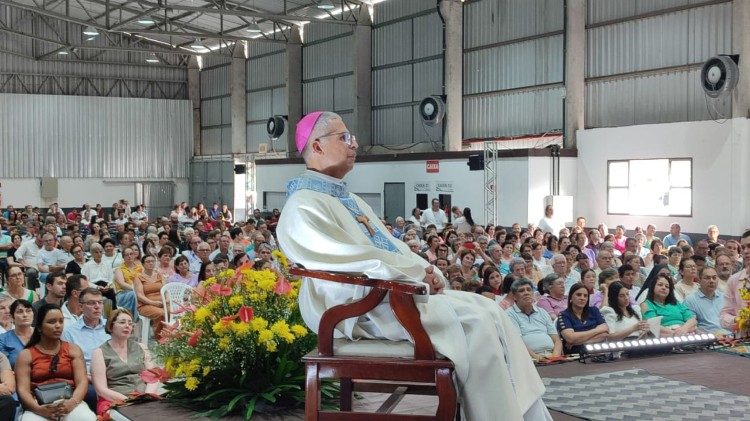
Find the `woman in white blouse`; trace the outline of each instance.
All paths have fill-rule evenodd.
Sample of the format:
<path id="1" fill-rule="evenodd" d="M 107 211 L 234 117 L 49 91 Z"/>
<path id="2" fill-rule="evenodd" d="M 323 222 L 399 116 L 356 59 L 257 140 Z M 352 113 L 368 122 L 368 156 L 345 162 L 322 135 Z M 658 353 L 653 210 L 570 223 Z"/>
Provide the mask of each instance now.
<path id="1" fill-rule="evenodd" d="M 630 301 L 629 289 L 620 282 L 616 281 L 609 285 L 608 292 L 606 299 L 606 306 L 601 307 L 601 313 L 607 323 L 609 330 L 609 340 L 618 340 L 630 337 L 637 337 L 648 330 L 648 323 L 643 320 L 639 306 L 631 306 Z"/>

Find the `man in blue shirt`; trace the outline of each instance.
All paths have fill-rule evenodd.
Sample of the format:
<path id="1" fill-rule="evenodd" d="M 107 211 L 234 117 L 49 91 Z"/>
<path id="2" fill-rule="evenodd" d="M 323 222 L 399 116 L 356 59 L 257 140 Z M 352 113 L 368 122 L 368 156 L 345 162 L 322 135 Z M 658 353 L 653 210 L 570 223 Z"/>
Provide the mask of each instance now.
<path id="1" fill-rule="evenodd" d="M 101 291 L 95 288 L 86 288 L 79 294 L 79 301 L 82 306 L 82 317 L 74 323 L 65 326 L 61 339 L 68 342 L 78 345 L 83 351 L 87 372 L 90 372 L 91 353 L 106 341 L 110 339 L 110 335 L 106 333 L 105 328 L 106 321 L 103 316 L 103 297 Z"/>
<path id="2" fill-rule="evenodd" d="M 562 343 L 550 316 L 547 312 L 534 305 L 533 298 L 534 287 L 531 281 L 524 279 L 518 279 L 511 286 L 511 292 L 516 303 L 510 308 L 506 312 L 510 318 L 518 327 L 525 345 L 531 357 L 536 360 L 542 360 L 549 356 L 557 356 L 562 355 Z"/>
<path id="3" fill-rule="evenodd" d="M 80 292 L 79 298 L 79 302 L 82 306 L 82 317 L 74 323 L 65 325 L 61 339 L 79 346 L 83 352 L 84 356 L 87 373 L 89 377 L 89 388 L 84 399 L 90 408 L 96 409 L 97 396 L 93 385 L 90 380 L 90 370 L 92 351 L 99 347 L 105 342 L 110 339 L 110 335 L 106 333 L 105 329 L 106 321 L 103 317 L 103 296 L 101 291 L 96 288 L 86 288 Z"/>
<path id="4" fill-rule="evenodd" d="M 685 299 L 684 304 L 697 315 L 698 328 L 702 331 L 719 335 L 728 335 L 732 333 L 727 330 L 722 328 L 720 324 L 720 312 L 724 304 L 724 295 L 717 290 L 718 282 L 719 278 L 716 269 L 711 267 L 705 267 L 700 274 L 699 289 L 694 292 Z"/>
<path id="5" fill-rule="evenodd" d="M 672 223 L 670 227 L 670 234 L 664 237 L 663 242 L 665 248 L 669 248 L 671 246 L 676 245 L 678 241 L 682 239 L 687 240 L 688 244 L 692 246 L 692 241 L 690 237 L 685 234 L 682 234 L 680 225 L 677 223 Z"/>

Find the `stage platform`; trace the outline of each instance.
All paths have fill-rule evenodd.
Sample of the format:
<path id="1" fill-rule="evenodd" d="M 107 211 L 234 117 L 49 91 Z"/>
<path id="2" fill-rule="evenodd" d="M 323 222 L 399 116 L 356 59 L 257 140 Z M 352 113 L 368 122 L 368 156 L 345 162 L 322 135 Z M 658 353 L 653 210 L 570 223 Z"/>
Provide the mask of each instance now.
<path id="1" fill-rule="evenodd" d="M 619 372 L 636 369 L 643 370 L 649 374 L 667 379 L 705 387 L 712 390 L 750 397 L 750 358 L 711 351 L 700 351 L 695 353 L 658 355 L 635 358 L 623 358 L 613 362 L 584 364 L 575 362 L 539 367 L 539 372 L 542 377 L 548 379 L 557 379 Z M 156 402 L 119 409 L 121 413 L 130 420 L 139 421 L 177 419 L 210 420 L 207 418 L 194 418 L 192 413 L 184 409 L 162 402 Z M 394 412 L 413 414 L 433 414 L 436 402 L 435 397 L 408 396 L 403 399 Z M 384 394 L 364 393 L 361 399 L 355 401 L 355 407 L 374 411 L 388 396 Z M 275 416 L 257 416 L 252 420 L 267 421 L 295 421 L 304 419 L 302 411 Z M 551 410 L 554 419 L 564 421 L 584 419 Z M 721 420 L 722 416 L 714 416 L 712 420 Z M 233 421 L 241 419 L 236 417 L 225 419 Z M 750 407 L 748 407 L 748 419 L 750 419 Z"/>

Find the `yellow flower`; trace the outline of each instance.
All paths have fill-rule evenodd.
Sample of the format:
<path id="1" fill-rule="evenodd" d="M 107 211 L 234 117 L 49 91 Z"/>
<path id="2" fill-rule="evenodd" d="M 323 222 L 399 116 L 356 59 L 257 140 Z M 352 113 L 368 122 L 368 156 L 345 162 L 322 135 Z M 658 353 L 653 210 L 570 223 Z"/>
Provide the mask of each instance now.
<path id="1" fill-rule="evenodd" d="M 197 323 L 203 323 L 207 318 L 211 316 L 211 313 L 209 309 L 205 307 L 199 307 L 194 313 L 194 318 Z"/>
<path id="2" fill-rule="evenodd" d="M 212 329 L 214 333 L 218 336 L 223 336 L 227 334 L 229 330 L 229 328 L 228 323 L 222 322 L 224 321 L 219 320 L 219 321 L 213 324 Z"/>
<path id="3" fill-rule="evenodd" d="M 259 288 L 264 291 L 270 292 L 274 290 L 276 283 L 276 276 L 269 270 L 263 270 L 261 271 L 257 271 L 256 280 Z"/>
<path id="4" fill-rule="evenodd" d="M 306 328 L 300 325 L 296 324 L 291 327 L 291 329 L 292 333 L 297 337 L 299 338 L 305 336 L 308 332 Z"/>
<path id="5" fill-rule="evenodd" d="M 274 334 L 288 343 L 292 343 L 294 340 L 294 336 L 291 332 L 288 324 L 283 320 L 281 320 L 276 322 L 271 326 L 271 330 Z"/>
<path id="6" fill-rule="evenodd" d="M 215 284 L 217 280 L 216 279 L 215 277 L 211 277 L 205 280 L 204 281 L 204 286 L 209 286 Z"/>
<path id="7" fill-rule="evenodd" d="M 259 332 L 258 341 L 260 343 L 262 343 L 272 341 L 273 337 L 274 336 L 272 331 L 267 329 L 264 329 Z"/>
<path id="8" fill-rule="evenodd" d="M 230 307 L 237 307 L 241 306 L 244 302 L 244 298 L 242 296 L 238 295 L 235 295 L 231 296 L 228 302 Z"/>
<path id="9" fill-rule="evenodd" d="M 265 343 L 266 347 L 266 350 L 269 352 L 273 352 L 277 351 L 277 344 L 273 341 L 269 341 Z"/>
<path id="10" fill-rule="evenodd" d="M 241 323 L 233 323 L 232 325 L 232 329 L 237 336 L 244 336 L 250 333 L 252 329 L 249 323 L 239 322 Z"/>
<path id="11" fill-rule="evenodd" d="M 233 278 L 235 275 L 235 271 L 232 269 L 226 269 L 219 274 L 220 277 L 225 279 L 229 278 Z"/>
<path id="12" fill-rule="evenodd" d="M 268 322 L 263 318 L 258 316 L 253 318 L 250 322 L 250 325 L 253 331 L 260 331 L 266 329 L 268 326 Z"/>
<path id="13" fill-rule="evenodd" d="M 185 387 L 187 390 L 192 391 L 196 390 L 199 383 L 198 379 L 194 377 L 188 377 L 185 382 Z"/>
<path id="14" fill-rule="evenodd" d="M 203 368 L 203 372 L 202 373 L 204 378 L 206 376 L 210 373 L 211 369 L 212 368 L 207 366 Z"/>
<path id="15" fill-rule="evenodd" d="M 220 350 L 227 350 L 231 345 L 231 338 L 228 336 L 223 336 L 219 341 L 218 346 Z"/>
<path id="16" fill-rule="evenodd" d="M 271 252 L 274 259 L 278 262 L 279 262 L 282 267 L 286 267 L 289 265 L 287 257 L 279 250 L 278 249 Z"/>

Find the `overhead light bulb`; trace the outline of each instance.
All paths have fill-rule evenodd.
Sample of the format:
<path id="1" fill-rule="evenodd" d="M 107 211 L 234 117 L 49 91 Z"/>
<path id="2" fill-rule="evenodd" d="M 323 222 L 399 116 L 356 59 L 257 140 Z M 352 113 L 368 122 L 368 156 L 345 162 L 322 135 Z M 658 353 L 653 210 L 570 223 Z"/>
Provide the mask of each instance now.
<path id="1" fill-rule="evenodd" d="M 335 9 L 335 5 L 333 4 L 331 0 L 322 0 L 317 3 L 317 8 L 323 10 L 331 10 Z"/>
<path id="2" fill-rule="evenodd" d="M 262 31 L 260 27 L 257 23 L 255 19 L 253 19 L 246 29 L 247 32 L 254 33 L 261 33 Z"/>
<path id="3" fill-rule="evenodd" d="M 69 53 L 67 49 L 64 49 L 59 51 L 56 53 L 59 55 L 68 55 Z"/>
<path id="4" fill-rule="evenodd" d="M 99 34 L 98 30 L 95 28 L 91 26 L 87 26 L 83 31 L 83 34 L 89 36 L 98 36 Z"/>
<path id="5" fill-rule="evenodd" d="M 153 19 L 146 17 L 144 17 L 137 20 L 137 23 L 143 25 L 151 25 L 155 24 L 155 21 Z"/>
<path id="6" fill-rule="evenodd" d="M 151 63 L 159 63 L 160 61 L 156 54 L 152 52 L 152 53 L 149 54 L 146 59 L 146 62 Z"/>

